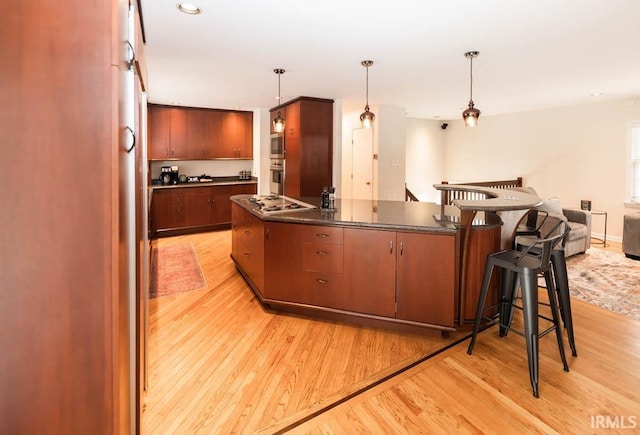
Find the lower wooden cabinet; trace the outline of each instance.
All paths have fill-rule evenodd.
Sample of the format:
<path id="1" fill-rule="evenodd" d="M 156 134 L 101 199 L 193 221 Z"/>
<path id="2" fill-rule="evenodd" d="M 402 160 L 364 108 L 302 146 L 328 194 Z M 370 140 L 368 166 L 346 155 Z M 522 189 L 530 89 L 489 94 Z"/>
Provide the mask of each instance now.
<path id="1" fill-rule="evenodd" d="M 456 250 L 455 237 L 448 235 L 398 232 L 396 255 L 397 294 L 396 298 L 397 304 L 396 317 L 405 320 L 454 327 L 455 315 L 454 297 L 455 293 L 455 258 Z"/>
<path id="2" fill-rule="evenodd" d="M 347 273 L 345 282 L 348 294 L 348 310 L 388 317 L 395 317 L 396 251 L 396 233 L 392 231 L 383 231 L 367 229 L 346 229 L 344 236 L 345 260 L 345 269 Z"/>
<path id="3" fill-rule="evenodd" d="M 264 237 L 265 231 L 262 221 L 233 203 L 231 212 L 233 222 L 232 225 L 232 255 L 239 267 L 244 271 L 246 276 L 251 280 L 255 288 L 260 289 L 264 288 L 264 273 L 265 269 L 264 256 Z"/>
<path id="4" fill-rule="evenodd" d="M 334 309 L 398 321 L 453 328 L 455 319 L 456 253 L 456 236 L 418 232 L 406 232 L 273 222 L 265 222 L 233 203 L 232 256 L 259 294 L 267 303 L 302 304 L 327 309 Z M 255 263 L 259 258 L 263 267 Z"/>
<path id="5" fill-rule="evenodd" d="M 231 223 L 231 205 L 230 196 L 241 194 L 255 194 L 257 190 L 256 184 L 239 184 L 235 185 L 204 186 L 157 189 L 153 192 L 150 217 L 152 234 L 157 237 L 168 235 L 175 235 L 189 232 L 208 231 Z"/>

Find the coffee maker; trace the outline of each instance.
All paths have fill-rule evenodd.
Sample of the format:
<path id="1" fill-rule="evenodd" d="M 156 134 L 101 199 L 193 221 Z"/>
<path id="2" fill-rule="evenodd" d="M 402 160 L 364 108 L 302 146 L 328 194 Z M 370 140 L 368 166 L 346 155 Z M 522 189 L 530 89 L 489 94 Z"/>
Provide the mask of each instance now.
<path id="1" fill-rule="evenodd" d="M 160 183 L 163 185 L 167 185 L 172 184 L 171 181 L 171 167 L 169 166 L 163 166 L 161 167 L 160 178 Z"/>
<path id="2" fill-rule="evenodd" d="M 179 180 L 179 167 L 177 166 L 172 166 L 171 165 L 169 175 L 170 173 L 170 184 L 178 184 Z"/>

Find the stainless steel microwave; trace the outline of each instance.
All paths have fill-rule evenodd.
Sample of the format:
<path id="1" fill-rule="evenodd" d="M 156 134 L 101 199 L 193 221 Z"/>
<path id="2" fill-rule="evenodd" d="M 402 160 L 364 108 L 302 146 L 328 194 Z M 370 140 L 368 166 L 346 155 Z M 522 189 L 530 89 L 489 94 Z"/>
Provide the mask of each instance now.
<path id="1" fill-rule="evenodd" d="M 284 138 L 284 133 L 271 133 L 270 157 L 273 159 L 285 159 Z"/>

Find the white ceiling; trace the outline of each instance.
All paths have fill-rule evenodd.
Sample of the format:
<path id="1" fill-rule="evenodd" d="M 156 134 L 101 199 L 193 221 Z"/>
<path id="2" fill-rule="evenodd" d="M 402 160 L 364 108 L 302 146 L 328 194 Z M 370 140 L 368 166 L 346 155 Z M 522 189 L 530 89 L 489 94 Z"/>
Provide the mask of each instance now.
<path id="1" fill-rule="evenodd" d="M 466 51 L 477 50 L 481 55 L 474 60 L 473 100 L 484 116 L 590 102 L 599 100 L 640 96 L 640 0 L 392 0 L 226 0 L 191 0 L 202 8 L 202 14 L 195 16 L 183 14 L 176 7 L 177 0 L 141 0 L 146 40 L 146 55 L 149 74 L 149 101 L 159 103 L 230 109 L 270 108 L 277 105 L 277 77 L 273 68 L 285 68 L 281 80 L 283 101 L 302 96 L 341 99 L 345 110 L 362 110 L 365 98 L 365 69 L 359 62 L 369 58 L 375 62 L 369 71 L 369 102 L 371 106 L 388 105 L 404 107 L 409 117 L 457 119 L 469 100 L 469 60 L 463 56 Z M 596 92 L 603 93 L 598 98 L 590 95 Z"/>

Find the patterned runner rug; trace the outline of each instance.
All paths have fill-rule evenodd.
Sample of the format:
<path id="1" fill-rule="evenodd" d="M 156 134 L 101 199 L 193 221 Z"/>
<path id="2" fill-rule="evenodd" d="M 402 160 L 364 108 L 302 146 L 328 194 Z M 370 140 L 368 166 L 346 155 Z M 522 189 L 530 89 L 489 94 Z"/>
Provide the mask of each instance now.
<path id="1" fill-rule="evenodd" d="M 205 288 L 207 284 L 192 244 L 185 244 L 158 248 L 153 248 L 151 258 L 150 297 L 152 298 L 166 296 L 189 291 Z"/>
<path id="2" fill-rule="evenodd" d="M 635 319 L 640 319 L 640 261 L 629 259 L 623 254 L 595 248 L 591 248 L 584 254 L 573 256 L 567 259 L 567 269 L 571 296 L 602 307 L 612 311 L 621 313 Z"/>

